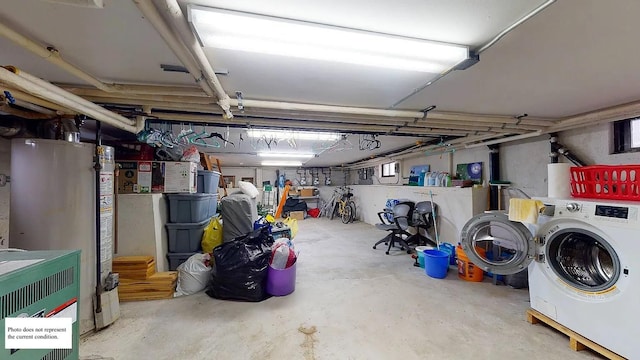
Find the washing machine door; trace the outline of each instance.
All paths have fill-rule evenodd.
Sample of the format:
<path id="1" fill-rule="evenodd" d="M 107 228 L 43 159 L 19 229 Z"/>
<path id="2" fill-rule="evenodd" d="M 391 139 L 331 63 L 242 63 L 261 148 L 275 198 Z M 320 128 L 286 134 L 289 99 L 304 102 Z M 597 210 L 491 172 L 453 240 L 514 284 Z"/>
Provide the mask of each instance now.
<path id="1" fill-rule="evenodd" d="M 519 222 L 509 221 L 506 213 L 485 213 L 474 216 L 464 226 L 461 233 L 461 241 L 460 245 L 470 261 L 487 272 L 500 275 L 514 274 L 526 269 L 535 256 L 536 248 L 533 235 L 525 225 Z"/>
<path id="2" fill-rule="evenodd" d="M 544 234 L 545 244 L 545 260 L 556 275 L 567 284 L 582 291 L 591 292 L 605 291 L 615 285 L 622 272 L 621 262 L 614 248 L 607 239 L 606 235 L 597 228 L 586 223 L 570 220 L 560 220 L 547 223 L 539 233 Z"/>

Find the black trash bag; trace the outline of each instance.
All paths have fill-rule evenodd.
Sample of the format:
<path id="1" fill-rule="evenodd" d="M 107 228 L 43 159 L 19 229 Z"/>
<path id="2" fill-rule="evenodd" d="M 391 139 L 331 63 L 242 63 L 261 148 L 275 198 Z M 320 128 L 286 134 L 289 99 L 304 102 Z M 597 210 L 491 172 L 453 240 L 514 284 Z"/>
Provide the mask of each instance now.
<path id="1" fill-rule="evenodd" d="M 283 206 L 283 212 L 286 213 L 294 211 L 307 211 L 307 202 L 303 201 L 296 198 L 290 197 L 288 198 L 287 198 L 284 205 Z"/>
<path id="2" fill-rule="evenodd" d="M 269 297 L 265 290 L 268 266 L 271 253 L 271 246 L 274 240 L 267 226 L 258 229 L 244 236 L 236 238 L 231 241 L 218 246 L 213 250 L 214 264 L 206 293 L 213 298 L 228 300 L 236 300 L 256 302 L 264 300 Z"/>

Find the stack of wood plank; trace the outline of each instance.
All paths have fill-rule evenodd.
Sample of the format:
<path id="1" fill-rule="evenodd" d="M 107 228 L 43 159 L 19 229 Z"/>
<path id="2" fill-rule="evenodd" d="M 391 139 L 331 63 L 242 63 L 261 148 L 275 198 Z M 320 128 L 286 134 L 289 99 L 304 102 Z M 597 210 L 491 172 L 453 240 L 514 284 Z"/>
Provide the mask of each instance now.
<path id="1" fill-rule="evenodd" d="M 155 261 L 153 257 L 149 256 L 126 256 L 124 257 L 118 257 L 113 260 L 113 272 L 119 274 L 120 282 L 118 289 L 118 293 L 120 301 L 128 301 L 151 300 L 172 298 L 176 287 L 177 277 L 177 272 L 173 271 L 155 273 Z"/>

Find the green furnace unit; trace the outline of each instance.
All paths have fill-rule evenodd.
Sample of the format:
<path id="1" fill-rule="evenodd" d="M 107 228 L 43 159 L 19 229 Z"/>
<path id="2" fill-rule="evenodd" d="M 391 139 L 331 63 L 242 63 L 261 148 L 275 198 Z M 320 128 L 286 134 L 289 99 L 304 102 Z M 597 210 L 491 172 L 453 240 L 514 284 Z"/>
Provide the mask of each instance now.
<path id="1" fill-rule="evenodd" d="M 14 252 L 0 251 L 0 359 L 7 360 L 66 360 L 79 359 L 79 340 L 78 313 L 80 251 L 62 251 L 36 251 Z M 5 319 L 13 317 L 71 317 L 73 321 L 72 349 L 5 349 Z"/>

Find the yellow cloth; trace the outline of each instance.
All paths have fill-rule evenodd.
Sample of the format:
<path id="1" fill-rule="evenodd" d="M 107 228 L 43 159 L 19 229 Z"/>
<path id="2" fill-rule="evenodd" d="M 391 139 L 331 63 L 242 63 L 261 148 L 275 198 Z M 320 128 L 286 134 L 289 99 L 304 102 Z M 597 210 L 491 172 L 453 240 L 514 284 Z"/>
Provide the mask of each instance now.
<path id="1" fill-rule="evenodd" d="M 536 224 L 537 222 L 538 216 L 541 210 L 544 209 L 544 205 L 542 201 L 529 199 L 511 198 L 509 204 L 509 221 L 516 221 L 526 223 Z"/>

